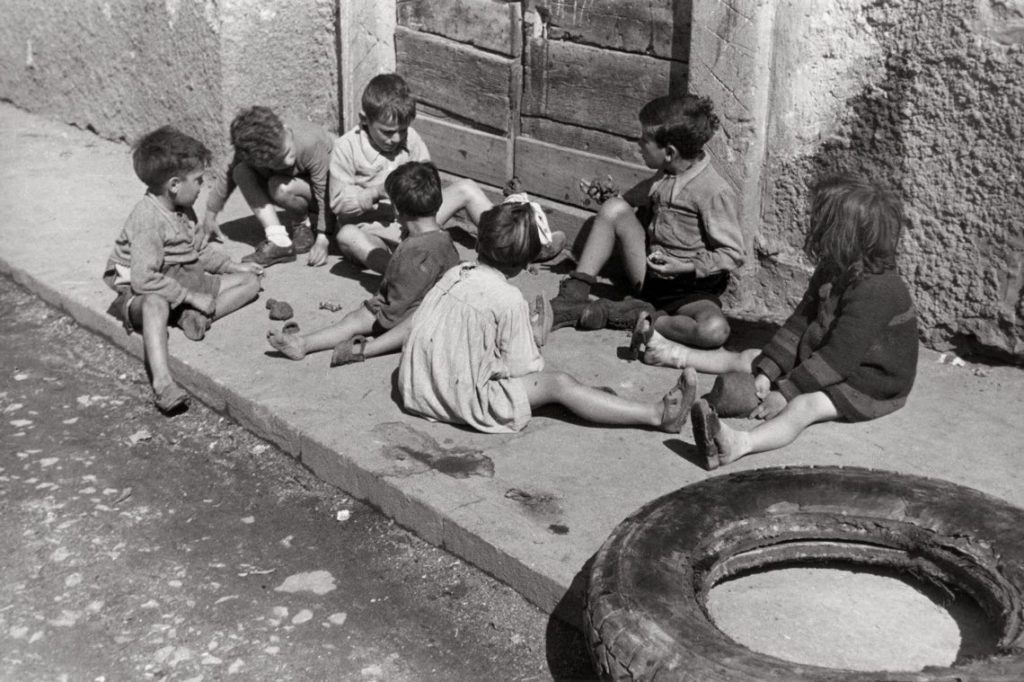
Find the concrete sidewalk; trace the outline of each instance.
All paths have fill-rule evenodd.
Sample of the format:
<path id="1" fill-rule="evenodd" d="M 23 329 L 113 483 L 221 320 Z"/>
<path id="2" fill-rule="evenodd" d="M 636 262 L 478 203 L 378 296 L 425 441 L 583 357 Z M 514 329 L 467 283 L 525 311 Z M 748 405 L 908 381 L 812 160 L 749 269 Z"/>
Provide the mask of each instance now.
<path id="1" fill-rule="evenodd" d="M 191 343 L 175 330 L 171 335 L 172 370 L 181 384 L 205 402 L 285 449 L 329 482 L 375 506 L 421 536 L 492 573 L 544 609 L 571 619 L 577 615 L 573 586 L 585 564 L 614 526 L 639 506 L 678 487 L 715 475 L 756 467 L 807 464 L 873 467 L 952 480 L 1024 506 L 1024 482 L 1020 468 L 1024 372 L 1016 368 L 941 364 L 937 352 L 923 351 L 917 385 L 905 409 L 881 420 L 861 425 L 826 424 L 814 427 L 782 451 L 753 456 L 711 475 L 698 466 L 688 426 L 678 438 L 642 430 L 591 427 L 577 423 L 560 410 L 545 410 L 519 435 L 483 435 L 406 415 L 400 410 L 394 386 L 398 355 L 375 359 L 357 365 L 329 370 L 329 352 L 294 362 L 272 355 L 264 337 L 271 326 L 263 303 L 270 297 L 290 301 L 303 328 L 313 329 L 339 319 L 376 289 L 377 276 L 358 272 L 333 255 L 325 268 L 310 268 L 300 261 L 269 268 L 260 301 L 217 323 L 202 343 Z M 128 336 L 105 312 L 112 295 L 99 278 L 113 241 L 129 211 L 145 190 L 132 172 L 128 147 L 2 105 L 0 109 L 0 269 L 92 330 L 141 357 L 141 338 Z M 621 333 L 560 330 L 543 350 L 548 365 L 630 397 L 655 401 L 674 383 L 677 372 L 618 359 L 627 338 Z M 246 254 L 261 236 L 237 192 L 222 215 L 232 239 L 225 247 L 236 259 Z M 560 274 L 543 269 L 516 279 L 525 292 L 555 291 Z M 344 305 L 342 313 L 319 309 L 321 300 Z"/>

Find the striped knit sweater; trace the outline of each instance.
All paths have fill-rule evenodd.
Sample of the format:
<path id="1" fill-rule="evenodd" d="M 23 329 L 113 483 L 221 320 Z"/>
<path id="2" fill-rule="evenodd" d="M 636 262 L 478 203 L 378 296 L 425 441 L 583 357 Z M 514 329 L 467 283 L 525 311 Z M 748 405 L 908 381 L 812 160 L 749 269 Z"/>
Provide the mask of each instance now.
<path id="1" fill-rule="evenodd" d="M 879 416 L 892 409 L 881 409 L 878 414 L 844 415 L 858 406 L 883 401 L 895 408 L 902 405 L 912 386 L 916 375 L 918 348 L 916 313 L 908 288 L 895 270 L 877 274 L 864 273 L 853 281 L 829 282 L 819 269 L 813 275 L 803 298 L 792 315 L 764 348 L 753 364 L 754 371 L 765 374 L 789 401 L 800 394 L 823 391 L 833 399 L 841 415 L 850 418 Z"/>

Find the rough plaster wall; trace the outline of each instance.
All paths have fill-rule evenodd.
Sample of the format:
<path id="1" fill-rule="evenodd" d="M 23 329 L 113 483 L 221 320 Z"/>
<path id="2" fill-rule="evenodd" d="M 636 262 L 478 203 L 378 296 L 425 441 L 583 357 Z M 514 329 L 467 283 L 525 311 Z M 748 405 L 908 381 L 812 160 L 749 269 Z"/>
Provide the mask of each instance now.
<path id="1" fill-rule="evenodd" d="M 1024 4 L 1021 0 L 866 0 L 853 5 L 832 0 L 828 4 L 803 0 L 779 4 L 772 105 L 767 144 L 769 149 L 764 175 L 763 226 L 756 247 L 762 268 L 758 278 L 767 310 L 782 314 L 802 286 L 808 267 L 796 255 L 804 232 L 807 185 L 824 172 L 845 169 L 860 171 L 896 188 L 907 202 L 914 225 L 904 239 L 901 269 L 914 290 L 925 342 L 939 348 L 955 347 L 1017 362 L 1024 361 L 1024 186 L 1020 179 L 1024 155 Z"/>
<path id="2" fill-rule="evenodd" d="M 227 125 L 240 108 L 256 104 L 269 106 L 285 117 L 312 121 L 334 131 L 338 128 L 338 87 L 336 15 L 337 0 L 228 0 L 222 5 L 223 119 L 222 137 L 227 135 Z"/>
<path id="3" fill-rule="evenodd" d="M 147 130 L 169 122 L 205 140 L 212 140 L 221 130 L 221 72 L 215 3 L 187 0 L 148 1 L 120 0 L 77 2 L 65 1 L 13 0 L 5 1 L 0 29 L 0 97 L 32 112 L 46 115 L 94 131 L 107 138 L 130 140 Z"/>

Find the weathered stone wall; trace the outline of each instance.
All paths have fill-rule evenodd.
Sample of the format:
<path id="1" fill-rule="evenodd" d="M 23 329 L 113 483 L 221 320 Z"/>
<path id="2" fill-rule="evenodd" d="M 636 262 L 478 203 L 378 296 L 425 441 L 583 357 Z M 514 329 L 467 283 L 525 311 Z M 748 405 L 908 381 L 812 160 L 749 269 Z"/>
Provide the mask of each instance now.
<path id="1" fill-rule="evenodd" d="M 335 0 L 306 0 L 291 3 L 237 0 L 227 3 L 205 0 L 47 2 L 16 0 L 5 3 L 0 29 L 0 97 L 25 109 L 94 130 L 105 138 L 131 140 L 147 130 L 169 122 L 196 136 L 221 153 L 227 148 L 227 126 L 237 109 L 248 104 L 266 104 L 289 116 L 311 119 L 335 130 L 338 124 L 338 90 Z"/>
<path id="2" fill-rule="evenodd" d="M 897 189 L 905 199 L 914 225 L 902 243 L 901 270 L 915 293 L 924 341 L 935 347 L 973 351 L 1018 362 L 1024 359 L 1024 188 L 1024 2 L 984 0 L 880 0 L 851 3 L 785 0 L 777 8 L 770 111 L 766 131 L 766 159 L 762 174 L 762 220 L 754 247 L 761 266 L 757 278 L 763 309 L 773 312 L 785 311 L 797 297 L 809 267 L 799 253 L 806 222 L 807 187 L 819 176 L 835 170 L 859 171 Z"/>

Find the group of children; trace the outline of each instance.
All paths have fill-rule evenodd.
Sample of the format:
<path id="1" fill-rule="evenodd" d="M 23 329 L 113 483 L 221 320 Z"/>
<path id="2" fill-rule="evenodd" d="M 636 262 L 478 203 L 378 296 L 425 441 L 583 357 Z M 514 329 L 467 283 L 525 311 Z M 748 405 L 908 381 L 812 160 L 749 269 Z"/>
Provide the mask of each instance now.
<path id="1" fill-rule="evenodd" d="M 897 272 L 896 252 L 906 221 L 900 202 L 890 193 L 854 176 L 831 176 L 813 187 L 805 252 L 816 268 L 801 303 L 764 349 L 736 352 L 723 348 L 730 330 L 719 298 L 746 257 L 735 192 L 716 170 L 705 147 L 720 124 L 709 99 L 688 95 L 656 98 L 640 110 L 640 153 L 654 177 L 600 206 L 575 267 L 550 300 L 540 295 L 530 304 L 508 280 L 531 263 L 551 259 L 565 248 L 565 235 L 551 230 L 541 206 L 518 193 L 495 206 L 471 179 L 444 186 L 423 142 L 411 127 L 417 105 L 404 81 L 394 73 L 374 77 L 364 91 L 359 125 L 339 138 L 309 123 L 286 123 L 264 106 L 241 111 L 230 127 L 234 158 L 211 190 L 202 222 L 192 212 L 211 153 L 199 142 L 168 126 L 146 135 L 133 148 L 134 167 L 147 190 L 118 237 L 104 277 L 117 293 L 110 310 L 130 331 L 141 331 L 157 407 L 168 413 L 182 407 L 187 397 L 167 369 L 167 325 L 178 325 L 189 339 L 201 340 L 211 322 L 256 299 L 264 269 L 307 252 L 309 266 L 326 264 L 331 233 L 344 259 L 383 274 L 377 293 L 334 325 L 303 333 L 293 322 L 266 335 L 272 348 L 296 361 L 312 352 L 332 350 L 332 367 L 400 350 L 399 385 L 404 408 L 411 413 L 488 432 L 519 431 L 538 407 L 556 402 L 591 423 L 642 426 L 677 434 L 690 417 L 696 444 L 709 469 L 754 452 L 783 447 L 813 423 L 829 420 L 860 421 L 884 415 L 903 405 L 915 377 L 917 348 L 916 317 L 908 289 Z M 631 346 L 645 363 L 683 369 L 673 387 L 655 404 L 632 401 L 545 367 L 540 351 L 552 329 L 631 329 Z M 216 218 L 236 186 L 263 227 L 265 240 L 239 264 L 218 253 L 209 242 L 223 239 Z M 476 262 L 462 262 L 444 225 L 462 209 L 476 228 Z M 597 274 L 617 255 L 630 295 L 618 301 L 590 296 Z M 763 420 L 751 431 L 734 430 L 718 419 L 735 415 Z M 720 375 L 711 392 L 697 399 L 697 371 Z"/>

